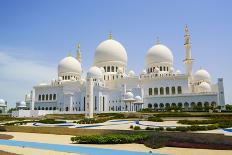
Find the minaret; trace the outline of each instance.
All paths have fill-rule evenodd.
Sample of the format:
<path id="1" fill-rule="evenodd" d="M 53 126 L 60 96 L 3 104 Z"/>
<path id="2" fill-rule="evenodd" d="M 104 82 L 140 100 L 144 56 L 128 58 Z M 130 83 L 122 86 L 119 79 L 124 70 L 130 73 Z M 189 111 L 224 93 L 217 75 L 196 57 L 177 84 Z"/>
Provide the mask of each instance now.
<path id="1" fill-rule="evenodd" d="M 93 118 L 93 87 L 94 83 L 93 82 L 93 78 L 88 76 L 87 74 L 86 90 L 86 103 L 85 108 L 86 106 L 85 113 L 85 117 L 88 118 Z"/>
<path id="2" fill-rule="evenodd" d="M 80 43 L 78 43 L 77 46 L 77 55 L 76 59 L 81 63 L 82 63 L 82 59 L 80 47 Z"/>
<path id="3" fill-rule="evenodd" d="M 184 62 L 186 70 L 186 75 L 188 75 L 188 77 L 191 81 L 192 79 L 192 68 L 193 60 L 191 56 L 191 48 L 190 37 L 188 29 L 188 27 L 186 24 L 185 31 L 185 37 L 184 35 L 185 43 L 184 42 L 185 50 L 185 57 Z"/>

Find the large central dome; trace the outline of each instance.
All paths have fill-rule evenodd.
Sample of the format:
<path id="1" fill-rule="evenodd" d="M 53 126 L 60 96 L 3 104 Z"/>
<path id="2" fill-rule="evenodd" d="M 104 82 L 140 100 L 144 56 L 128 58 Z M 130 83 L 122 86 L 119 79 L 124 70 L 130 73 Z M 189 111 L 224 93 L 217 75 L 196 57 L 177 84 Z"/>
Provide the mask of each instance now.
<path id="1" fill-rule="evenodd" d="M 173 63 L 173 57 L 172 53 L 170 49 L 164 45 L 160 44 L 157 44 L 153 46 L 148 50 L 146 57 L 145 64 L 146 62 L 146 67 L 148 67 L 154 64 L 165 64 L 172 65 Z"/>
<path id="2" fill-rule="evenodd" d="M 108 39 L 100 43 L 96 49 L 95 55 L 94 58 L 94 65 L 98 66 L 99 67 L 104 63 L 118 63 L 124 65 L 128 64 L 127 63 L 127 54 L 125 48 L 117 41 L 112 39 Z"/>

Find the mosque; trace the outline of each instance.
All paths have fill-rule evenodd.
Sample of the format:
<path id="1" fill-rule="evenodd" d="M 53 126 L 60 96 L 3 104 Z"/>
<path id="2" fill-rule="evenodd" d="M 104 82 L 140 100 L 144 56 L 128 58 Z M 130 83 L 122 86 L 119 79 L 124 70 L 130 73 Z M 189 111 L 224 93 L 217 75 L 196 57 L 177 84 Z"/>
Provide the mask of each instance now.
<path id="1" fill-rule="evenodd" d="M 194 61 L 191 55 L 191 43 L 188 28 L 186 25 L 184 39 L 185 57 L 183 61 L 186 71 L 183 73 L 173 67 L 174 60 L 172 51 L 165 45 L 161 44 L 159 41 L 148 50 L 145 57 L 145 63 L 144 70 L 137 76 L 133 70 L 127 71 L 127 64 L 128 60 L 126 50 L 121 43 L 113 39 L 111 33 L 108 39 L 100 43 L 97 47 L 95 51 L 93 66 L 90 67 L 85 77 L 82 68 L 82 58 L 79 43 L 77 47 L 77 56 L 73 57 L 69 55 L 61 60 L 58 65 L 58 75 L 57 79 L 53 79 L 50 84 L 44 83 L 34 86 L 33 90 L 30 94 L 26 95 L 25 102 L 18 103 L 18 107 L 27 107 L 34 111 L 42 111 L 46 113 L 61 113 L 66 114 L 85 113 L 86 117 L 92 118 L 94 113 L 136 111 L 146 108 L 159 109 L 163 109 L 166 107 L 180 107 L 184 109 L 190 109 L 196 106 L 220 106 L 224 109 L 225 103 L 224 97 L 223 78 L 218 78 L 217 83 L 212 83 L 210 74 L 206 70 L 201 68 L 193 74 L 192 68 Z"/>

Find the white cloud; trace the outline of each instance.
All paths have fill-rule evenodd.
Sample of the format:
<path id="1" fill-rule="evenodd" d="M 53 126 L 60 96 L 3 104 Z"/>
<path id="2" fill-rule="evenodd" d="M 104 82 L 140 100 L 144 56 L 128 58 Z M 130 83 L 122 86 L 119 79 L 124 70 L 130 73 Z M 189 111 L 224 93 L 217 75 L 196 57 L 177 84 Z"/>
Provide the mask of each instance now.
<path id="1" fill-rule="evenodd" d="M 33 87 L 35 85 L 43 81 L 48 82 L 52 79 L 56 77 L 56 65 L 45 63 L 47 62 L 42 62 L 38 60 L 34 60 L 26 58 L 14 56 L 10 55 L 0 51 L 0 98 L 2 98 L 8 101 L 9 102 L 11 107 L 14 106 L 15 102 L 18 100 L 22 100 L 24 99 L 24 95 L 29 92 Z"/>

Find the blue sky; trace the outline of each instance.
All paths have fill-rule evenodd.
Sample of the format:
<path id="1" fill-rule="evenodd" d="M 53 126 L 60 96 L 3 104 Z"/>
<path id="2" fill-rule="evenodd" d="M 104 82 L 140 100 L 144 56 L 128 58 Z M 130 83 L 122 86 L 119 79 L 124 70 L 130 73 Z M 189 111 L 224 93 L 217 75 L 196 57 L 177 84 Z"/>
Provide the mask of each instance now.
<path id="1" fill-rule="evenodd" d="M 156 41 L 157 35 L 160 39 L 161 43 L 165 44 L 172 50 L 174 57 L 174 67 L 184 72 L 184 66 L 182 61 L 184 58 L 184 26 L 188 24 L 191 36 L 192 46 L 192 55 L 195 60 L 194 65 L 194 71 L 201 67 L 209 71 L 212 77 L 212 81 L 215 83 L 218 77 L 224 77 L 225 93 L 227 103 L 232 103 L 232 83 L 230 79 L 232 75 L 230 67 L 232 66 L 231 58 L 232 40 L 232 1 L 228 0 L 196 0 L 192 1 L 174 0 L 70 0 L 42 0 L 38 1 L 26 0 L 0 0 L 0 98 L 6 99 L 12 107 L 17 100 L 23 100 L 24 94 L 28 92 L 37 84 L 43 81 L 49 81 L 57 76 L 57 63 L 70 52 L 75 56 L 75 47 L 78 41 L 81 43 L 82 54 L 83 58 L 83 67 L 85 71 L 92 65 L 94 53 L 95 49 L 99 43 L 107 38 L 109 32 L 112 31 L 114 39 L 119 41 L 123 44 L 127 51 L 128 57 L 128 70 L 134 70 L 137 74 L 141 72 L 144 67 L 144 59 L 147 51 Z"/>

